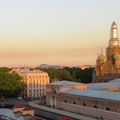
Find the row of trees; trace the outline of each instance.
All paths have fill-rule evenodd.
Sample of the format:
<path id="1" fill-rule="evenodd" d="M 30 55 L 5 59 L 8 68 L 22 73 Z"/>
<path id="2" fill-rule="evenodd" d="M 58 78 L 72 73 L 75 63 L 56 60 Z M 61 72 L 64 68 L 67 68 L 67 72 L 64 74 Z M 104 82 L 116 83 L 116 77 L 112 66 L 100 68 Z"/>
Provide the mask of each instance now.
<path id="1" fill-rule="evenodd" d="M 89 68 L 82 70 L 83 69 L 72 67 L 74 68 L 65 67 L 62 69 L 47 68 L 42 69 L 44 68 L 37 68 L 44 71 L 46 71 L 49 75 L 52 83 L 53 82 L 57 80 L 65 80 L 79 82 L 86 83 L 90 83 L 92 80 L 92 74 L 93 68 Z"/>
<path id="2" fill-rule="evenodd" d="M 21 93 L 22 90 L 24 86 L 24 84 L 25 83 L 21 82 L 21 78 L 18 74 L 14 73 L 10 73 L 10 70 L 12 69 L 6 68 L 0 68 L 0 97 L 18 97 Z"/>
<path id="3" fill-rule="evenodd" d="M 73 68 L 66 67 L 62 69 L 47 68 L 47 69 L 36 68 L 44 71 L 45 71 L 49 74 L 51 82 L 53 82 L 57 80 L 65 80 L 79 82 L 86 83 L 90 83 L 92 80 L 92 72 L 93 68 L 90 68 L 83 70 L 82 69 L 73 67 Z M 7 68 L 0 68 L 0 97 L 18 97 L 20 95 L 22 91 L 25 86 L 26 85 L 22 82 L 21 81 L 22 78 L 17 74 L 15 73 L 10 73 L 11 69 Z"/>

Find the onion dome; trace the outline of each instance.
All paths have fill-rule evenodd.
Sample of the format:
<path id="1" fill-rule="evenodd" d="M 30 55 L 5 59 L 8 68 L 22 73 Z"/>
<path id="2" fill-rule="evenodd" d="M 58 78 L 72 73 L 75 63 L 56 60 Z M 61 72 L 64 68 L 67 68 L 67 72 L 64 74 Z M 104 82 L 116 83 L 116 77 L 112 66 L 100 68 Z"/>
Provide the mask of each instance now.
<path id="1" fill-rule="evenodd" d="M 104 62 L 105 61 L 105 57 L 102 51 L 102 46 L 101 49 L 101 53 L 98 57 L 96 61 L 102 63 L 100 62 Z"/>
<path id="2" fill-rule="evenodd" d="M 100 54 L 97 59 L 97 62 L 103 62 L 105 60 L 105 56 L 102 54 Z"/>
<path id="3" fill-rule="evenodd" d="M 115 59 L 120 59 L 120 54 L 114 54 L 113 57 Z"/>

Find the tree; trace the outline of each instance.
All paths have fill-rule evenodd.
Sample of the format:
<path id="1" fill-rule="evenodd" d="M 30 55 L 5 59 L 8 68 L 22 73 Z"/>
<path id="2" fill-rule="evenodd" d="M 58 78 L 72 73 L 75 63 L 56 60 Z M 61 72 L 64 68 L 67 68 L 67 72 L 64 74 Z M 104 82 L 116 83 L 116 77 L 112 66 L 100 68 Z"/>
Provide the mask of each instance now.
<path id="1" fill-rule="evenodd" d="M 73 79 L 69 71 L 65 70 L 61 70 L 60 75 L 61 73 L 61 80 L 66 80 L 73 81 Z"/>
<path id="2" fill-rule="evenodd" d="M 0 68 L 0 97 L 4 96 L 5 97 L 18 97 L 21 93 L 22 89 L 23 91 L 24 84 L 21 80 L 21 77 L 17 74 L 12 74 L 5 70 L 5 72 L 2 68 L 2 71 Z"/>
<path id="3" fill-rule="evenodd" d="M 93 68 L 88 68 L 84 70 L 83 70 L 79 68 L 71 67 L 73 68 L 65 67 L 61 69 L 49 68 L 43 68 L 45 69 L 41 68 L 43 69 L 39 68 L 39 69 L 44 71 L 48 73 L 50 77 L 50 82 L 54 82 L 56 80 L 54 79 L 61 80 L 65 80 L 79 82 L 86 83 L 90 83 L 92 80 L 92 74 Z"/>

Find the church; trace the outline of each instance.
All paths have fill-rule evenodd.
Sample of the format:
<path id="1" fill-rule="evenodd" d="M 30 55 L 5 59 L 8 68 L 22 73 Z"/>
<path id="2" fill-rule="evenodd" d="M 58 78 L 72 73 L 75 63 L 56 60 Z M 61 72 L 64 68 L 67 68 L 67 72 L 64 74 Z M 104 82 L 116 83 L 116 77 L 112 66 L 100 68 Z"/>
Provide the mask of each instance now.
<path id="1" fill-rule="evenodd" d="M 106 55 L 103 54 L 102 49 L 101 50 L 100 56 L 99 54 L 96 61 L 97 64 L 96 65 L 95 71 L 93 73 L 93 82 L 97 82 L 98 83 L 103 82 L 107 82 L 114 79 L 119 78 L 120 78 L 120 43 L 118 35 L 118 28 L 115 22 L 113 22 L 110 29 L 110 39 L 108 45 L 108 47 L 106 49 Z"/>

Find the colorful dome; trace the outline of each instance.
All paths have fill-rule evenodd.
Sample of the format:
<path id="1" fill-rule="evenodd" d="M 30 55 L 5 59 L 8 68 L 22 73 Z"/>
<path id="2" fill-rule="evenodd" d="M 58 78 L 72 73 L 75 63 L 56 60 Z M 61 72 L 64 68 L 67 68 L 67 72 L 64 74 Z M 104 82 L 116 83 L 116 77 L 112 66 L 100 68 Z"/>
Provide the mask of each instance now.
<path id="1" fill-rule="evenodd" d="M 114 54 L 113 57 L 115 59 L 120 59 L 120 54 Z"/>
<path id="2" fill-rule="evenodd" d="M 97 61 L 104 61 L 105 60 L 105 56 L 102 54 L 100 54 L 97 59 Z"/>

